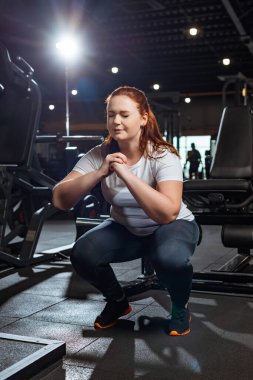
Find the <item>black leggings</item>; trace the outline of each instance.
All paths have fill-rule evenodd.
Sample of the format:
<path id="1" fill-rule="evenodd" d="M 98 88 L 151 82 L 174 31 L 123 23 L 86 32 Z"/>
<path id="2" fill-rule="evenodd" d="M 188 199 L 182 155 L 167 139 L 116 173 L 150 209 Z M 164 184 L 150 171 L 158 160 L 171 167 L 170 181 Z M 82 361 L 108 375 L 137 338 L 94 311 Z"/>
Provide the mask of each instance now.
<path id="1" fill-rule="evenodd" d="M 117 222 L 109 221 L 105 221 L 101 224 L 90 230 L 78 239 L 73 248 L 70 258 L 74 268 L 79 275 L 98 289 L 108 299 L 117 299 L 122 297 L 123 293 L 122 289 L 109 263 L 116 263 L 128 261 L 147 256 L 154 267 L 157 276 L 160 281 L 167 289 L 173 302 L 179 306 L 184 306 L 187 302 L 189 298 L 191 289 L 193 271 L 190 259 L 194 252 L 199 238 L 199 230 L 195 221 L 177 220 L 169 224 L 162 225 L 152 234 L 144 237 L 135 235 L 131 233 L 123 226 Z"/>

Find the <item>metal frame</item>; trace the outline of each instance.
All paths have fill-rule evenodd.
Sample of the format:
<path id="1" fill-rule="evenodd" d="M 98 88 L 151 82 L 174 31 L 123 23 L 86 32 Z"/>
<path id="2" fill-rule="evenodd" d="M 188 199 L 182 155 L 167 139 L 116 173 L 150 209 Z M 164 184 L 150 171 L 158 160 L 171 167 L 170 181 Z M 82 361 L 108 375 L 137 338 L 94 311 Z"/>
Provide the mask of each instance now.
<path id="1" fill-rule="evenodd" d="M 20 253 L 18 255 L 14 255 L 6 251 L 0 250 L 0 260 L 5 262 L 11 264 L 16 267 L 23 267 L 59 257 L 60 253 L 59 250 L 61 251 L 63 247 L 59 247 L 58 249 L 49 250 L 41 253 L 37 253 L 37 256 L 34 256 L 36 248 L 40 235 L 44 222 L 52 216 L 60 212 L 50 204 L 48 205 L 38 210 L 33 214 L 25 237 L 21 245 Z M 64 247 L 68 250 L 69 250 L 69 247 Z"/>
<path id="2" fill-rule="evenodd" d="M 0 380 L 12 380 L 16 379 L 21 380 L 30 378 L 61 359 L 66 353 L 66 343 L 62 341 L 44 339 L 40 338 L 22 336 L 4 333 L 0 333 L 0 340 L 4 340 L 27 343 L 27 344 L 31 343 L 34 344 L 43 345 L 43 347 L 38 349 L 37 351 L 0 372 Z"/>

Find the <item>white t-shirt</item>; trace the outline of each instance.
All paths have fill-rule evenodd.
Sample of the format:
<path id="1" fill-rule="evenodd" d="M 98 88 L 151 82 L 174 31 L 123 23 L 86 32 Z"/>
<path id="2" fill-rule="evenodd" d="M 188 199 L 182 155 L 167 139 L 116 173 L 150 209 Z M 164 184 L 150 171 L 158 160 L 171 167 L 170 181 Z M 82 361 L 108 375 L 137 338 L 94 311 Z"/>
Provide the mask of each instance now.
<path id="1" fill-rule="evenodd" d="M 160 226 L 146 214 L 136 201 L 122 180 L 113 173 L 101 181 L 102 192 L 105 199 L 111 206 L 111 219 L 123 225 L 132 233 L 139 236 L 145 236 L 151 234 Z M 180 159 L 167 149 L 161 154 L 156 153 L 155 158 L 145 158 L 143 155 L 137 163 L 129 167 L 129 170 L 148 184 L 153 187 L 159 182 L 167 180 L 172 180 L 183 181 L 182 170 Z M 88 152 L 78 161 L 73 170 L 83 174 L 96 170 L 100 168 L 105 157 L 109 152 L 107 151 L 108 147 L 104 143 L 95 147 Z M 194 216 L 182 201 L 180 211 L 176 219 L 184 219 L 190 221 L 194 220 Z"/>

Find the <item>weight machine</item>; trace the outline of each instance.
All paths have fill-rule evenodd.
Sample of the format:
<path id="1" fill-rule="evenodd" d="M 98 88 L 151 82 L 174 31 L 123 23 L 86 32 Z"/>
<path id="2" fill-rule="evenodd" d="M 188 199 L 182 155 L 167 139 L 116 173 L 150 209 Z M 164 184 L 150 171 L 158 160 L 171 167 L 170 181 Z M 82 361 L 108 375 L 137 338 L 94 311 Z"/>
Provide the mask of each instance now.
<path id="1" fill-rule="evenodd" d="M 246 77 L 245 75 L 240 72 L 239 71 L 236 75 L 232 75 L 218 76 L 218 79 L 224 82 L 222 90 L 222 104 L 224 109 L 228 104 L 228 88 L 232 86 L 233 90 L 233 105 L 236 106 L 242 105 L 247 106 L 248 104 L 248 90 L 249 88 L 253 89 L 253 79 L 251 78 Z"/>
<path id="2" fill-rule="evenodd" d="M 33 166 L 34 152 L 33 145 L 38 127 L 41 109 L 41 94 L 38 86 L 33 77 L 34 71 L 28 63 L 19 56 L 18 60 L 19 66 L 11 61 L 8 51 L 4 45 L 0 43 L 0 81 L 1 85 L 0 106 L 0 260 L 7 262 L 15 266 L 24 266 L 31 262 L 39 261 L 42 257 L 33 259 L 35 248 L 44 220 L 55 212 L 52 207 L 45 207 L 35 212 L 35 207 L 34 197 L 39 204 L 39 200 L 50 201 L 50 191 L 55 183 L 52 179 L 37 171 Z M 22 243 L 13 241 L 17 238 L 23 238 Z"/>
<path id="3" fill-rule="evenodd" d="M 51 253 L 37 253 L 36 248 L 44 222 L 60 212 L 51 203 L 52 189 L 56 183 L 54 179 L 44 174 L 37 165 L 35 146 L 36 142 L 49 142 L 66 143 L 76 141 L 103 141 L 103 136 L 37 136 L 37 132 L 41 113 L 41 94 L 38 85 L 33 78 L 34 70 L 22 57 L 17 57 L 17 64 L 12 61 L 6 47 L 0 42 L 0 260 L 13 266 L 22 267 L 57 257 L 58 253 L 56 249 Z M 90 204 L 86 198 L 85 203 Z"/>
<path id="4" fill-rule="evenodd" d="M 242 271 L 250 262 L 252 258 L 250 251 L 253 247 L 253 127 L 253 111 L 250 106 L 239 105 L 225 107 L 222 115 L 217 138 L 216 149 L 210 171 L 210 179 L 204 180 L 188 181 L 184 182 L 184 201 L 193 212 L 198 223 L 202 225 L 221 225 L 221 240 L 224 246 L 237 249 L 237 254 L 217 270 L 195 274 L 194 277 L 199 279 L 204 283 L 201 285 L 216 290 L 230 291 L 236 293 L 240 292 L 253 295 L 253 275 Z"/>

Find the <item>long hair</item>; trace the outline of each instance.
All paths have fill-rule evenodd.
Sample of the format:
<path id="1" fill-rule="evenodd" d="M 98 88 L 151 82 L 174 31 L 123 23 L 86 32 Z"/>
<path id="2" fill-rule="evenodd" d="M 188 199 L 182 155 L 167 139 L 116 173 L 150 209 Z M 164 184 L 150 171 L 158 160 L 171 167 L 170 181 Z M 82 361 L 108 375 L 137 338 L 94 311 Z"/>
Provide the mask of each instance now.
<path id="1" fill-rule="evenodd" d="M 152 157 L 152 154 L 150 154 L 150 143 L 152 147 L 152 152 L 161 152 L 167 149 L 172 153 L 179 155 L 175 147 L 170 143 L 164 140 L 161 133 L 155 116 L 149 104 L 146 96 L 144 92 L 134 87 L 127 86 L 123 86 L 114 90 L 106 99 L 107 110 L 111 99 L 115 96 L 122 95 L 128 96 L 132 100 L 136 103 L 138 109 L 141 115 L 147 114 L 148 118 L 147 123 L 142 129 L 139 143 L 140 151 L 147 156 Z M 109 134 L 105 141 L 106 144 L 114 144 L 114 140 Z"/>

